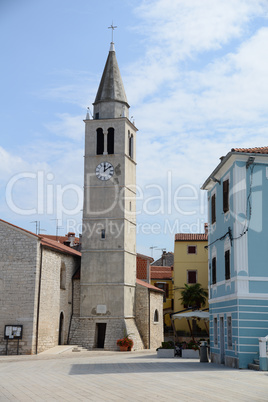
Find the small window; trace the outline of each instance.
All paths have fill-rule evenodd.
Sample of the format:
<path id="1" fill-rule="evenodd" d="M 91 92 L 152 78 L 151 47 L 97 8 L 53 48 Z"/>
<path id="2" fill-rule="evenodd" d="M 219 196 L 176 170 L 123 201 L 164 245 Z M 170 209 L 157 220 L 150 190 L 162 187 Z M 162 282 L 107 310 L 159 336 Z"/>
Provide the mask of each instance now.
<path id="1" fill-rule="evenodd" d="M 107 144 L 107 150 L 108 154 L 114 154 L 114 128 L 110 128 L 108 129 Z"/>
<path id="2" fill-rule="evenodd" d="M 154 313 L 154 322 L 159 322 L 159 314 L 157 308 Z"/>
<path id="3" fill-rule="evenodd" d="M 187 273 L 187 283 L 190 284 L 196 284 L 197 282 L 197 271 L 195 270 L 188 270 Z"/>
<path id="4" fill-rule="evenodd" d="M 228 348 L 232 348 L 232 320 L 231 316 L 228 316 L 227 319 L 227 342 Z"/>
<path id="5" fill-rule="evenodd" d="M 197 246 L 187 246 L 188 248 L 187 247 L 188 253 L 189 254 L 196 254 L 197 248 Z"/>
<path id="6" fill-rule="evenodd" d="M 216 222 L 216 196 L 214 193 L 211 198 L 211 222 L 212 224 Z"/>
<path id="7" fill-rule="evenodd" d="M 213 258 L 212 259 L 212 284 L 216 284 L 216 257 L 215 257 Z"/>
<path id="8" fill-rule="evenodd" d="M 98 111 L 95 115 L 95 119 L 99 119 L 99 113 Z"/>
<path id="9" fill-rule="evenodd" d="M 102 229 L 101 232 L 101 239 L 105 239 L 105 229 Z"/>
<path id="10" fill-rule="evenodd" d="M 132 158 L 133 158 L 133 135 L 131 135 L 133 134 L 129 135 L 129 157 Z"/>
<path id="11" fill-rule="evenodd" d="M 224 182 L 223 180 L 223 209 L 224 213 L 228 212 L 229 210 L 229 180 L 225 180 Z"/>
<path id="12" fill-rule="evenodd" d="M 97 147 L 96 151 L 97 155 L 102 155 L 104 151 L 104 136 L 102 128 L 98 128 L 97 131 Z"/>
<path id="13" fill-rule="evenodd" d="M 214 339 L 214 344 L 215 346 L 218 345 L 218 331 L 217 318 L 215 317 L 213 321 L 213 325 Z"/>
<path id="14" fill-rule="evenodd" d="M 228 280 L 230 279 L 230 250 L 226 250 L 228 251 L 225 251 L 225 279 Z"/>

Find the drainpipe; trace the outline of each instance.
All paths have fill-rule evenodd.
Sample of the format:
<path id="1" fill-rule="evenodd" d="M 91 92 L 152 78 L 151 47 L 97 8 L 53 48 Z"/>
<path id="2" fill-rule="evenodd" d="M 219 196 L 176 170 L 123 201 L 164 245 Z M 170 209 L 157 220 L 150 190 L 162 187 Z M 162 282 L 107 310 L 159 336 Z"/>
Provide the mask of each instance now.
<path id="1" fill-rule="evenodd" d="M 74 284 L 73 275 L 72 278 L 72 301 L 71 312 L 69 324 L 68 331 L 67 340 L 67 344 L 69 344 L 70 334 L 71 326 L 73 315 L 73 311 L 74 295 Z"/>
<path id="2" fill-rule="evenodd" d="M 40 244 L 40 248 L 41 252 L 40 259 L 39 280 L 38 289 L 38 296 L 37 309 L 37 313 L 36 332 L 36 355 L 38 352 L 38 344 L 39 326 L 39 321 L 40 307 L 41 289 L 42 270 L 42 266 L 43 248 L 41 242 Z"/>
<path id="3" fill-rule="evenodd" d="M 150 310 L 150 291 L 148 288 L 149 303 L 149 332 L 148 330 L 149 334 L 148 333 L 149 337 L 149 340 L 148 345 L 150 350 L 151 339 L 150 338 L 150 332 L 151 334 L 150 327 L 151 322 L 150 319 L 150 315 L 151 317 Z"/>

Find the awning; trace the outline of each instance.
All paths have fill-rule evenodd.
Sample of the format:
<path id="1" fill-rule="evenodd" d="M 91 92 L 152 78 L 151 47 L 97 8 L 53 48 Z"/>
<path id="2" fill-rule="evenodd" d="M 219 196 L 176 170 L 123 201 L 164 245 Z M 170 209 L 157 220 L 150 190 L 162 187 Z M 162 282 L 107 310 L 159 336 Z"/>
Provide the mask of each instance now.
<path id="1" fill-rule="evenodd" d="M 189 319 L 204 319 L 205 321 L 209 321 L 209 314 L 208 312 L 196 310 L 197 311 L 189 311 L 184 313 L 180 313 L 174 314 L 170 317 L 174 320 L 175 319 L 180 319 L 184 318 Z"/>

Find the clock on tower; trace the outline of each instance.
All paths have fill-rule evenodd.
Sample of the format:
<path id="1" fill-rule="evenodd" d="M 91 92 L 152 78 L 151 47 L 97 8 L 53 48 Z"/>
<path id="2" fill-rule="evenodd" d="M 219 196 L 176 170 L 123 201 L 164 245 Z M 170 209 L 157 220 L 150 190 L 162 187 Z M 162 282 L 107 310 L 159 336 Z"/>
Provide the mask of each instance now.
<path id="1" fill-rule="evenodd" d="M 80 318 L 88 335 L 85 345 L 90 348 L 117 349 L 116 341 L 125 331 L 132 334 L 136 348 L 142 348 L 142 343 L 135 321 L 136 257 L 136 218 L 135 214 L 136 154 L 136 135 L 137 129 L 129 119 L 129 107 L 116 58 L 114 46 L 112 42 L 94 104 L 93 120 L 87 115 L 85 122 L 85 151 L 82 250 L 80 285 L 81 289 L 80 308 Z"/>

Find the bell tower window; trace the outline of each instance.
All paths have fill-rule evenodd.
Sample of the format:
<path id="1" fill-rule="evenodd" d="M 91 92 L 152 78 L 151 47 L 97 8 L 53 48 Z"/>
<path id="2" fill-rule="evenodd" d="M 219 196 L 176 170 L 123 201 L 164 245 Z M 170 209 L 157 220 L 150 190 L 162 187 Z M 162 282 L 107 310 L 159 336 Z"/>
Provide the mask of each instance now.
<path id="1" fill-rule="evenodd" d="M 97 131 L 97 147 L 96 151 L 97 155 L 102 155 L 104 151 L 104 136 L 102 128 L 98 128 Z"/>
<path id="2" fill-rule="evenodd" d="M 129 136 L 129 157 L 132 158 L 133 158 L 133 134 L 130 135 L 130 132 L 128 132 Z"/>
<path id="3" fill-rule="evenodd" d="M 107 148 L 108 154 L 114 154 L 114 128 L 110 128 L 108 129 L 107 144 Z"/>

